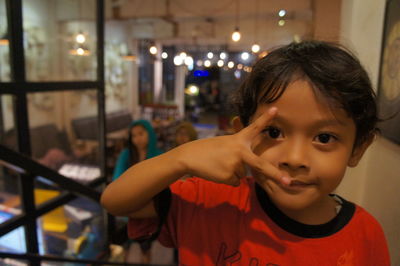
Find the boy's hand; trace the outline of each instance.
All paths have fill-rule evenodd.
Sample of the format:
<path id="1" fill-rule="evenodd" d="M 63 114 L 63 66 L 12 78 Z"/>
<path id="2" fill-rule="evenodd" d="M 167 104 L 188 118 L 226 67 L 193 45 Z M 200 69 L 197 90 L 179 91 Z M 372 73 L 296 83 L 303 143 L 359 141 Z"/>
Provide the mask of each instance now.
<path id="1" fill-rule="evenodd" d="M 275 180 L 280 183 L 285 182 L 282 173 L 274 166 L 269 162 L 263 160 L 252 151 L 251 146 L 254 140 L 269 124 L 277 112 L 277 108 L 271 108 L 268 112 L 260 116 L 251 124 L 234 135 L 224 136 L 194 141 L 178 147 L 177 150 L 179 157 L 187 172 L 192 175 L 206 179 L 215 182 L 236 186 L 240 184 L 240 179 L 246 175 L 245 164 L 249 165 L 250 167 L 266 176 Z"/>

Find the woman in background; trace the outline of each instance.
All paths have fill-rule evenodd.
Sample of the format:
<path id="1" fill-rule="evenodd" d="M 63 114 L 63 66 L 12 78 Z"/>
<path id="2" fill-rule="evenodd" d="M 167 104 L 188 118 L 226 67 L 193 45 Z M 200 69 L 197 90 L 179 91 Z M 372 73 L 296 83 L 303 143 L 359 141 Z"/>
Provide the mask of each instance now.
<path id="1" fill-rule="evenodd" d="M 198 137 L 197 132 L 193 126 L 192 123 L 188 122 L 182 122 L 177 126 L 176 130 L 175 139 L 175 146 L 177 146 L 181 145 L 190 141 L 196 140 Z"/>
<path id="2" fill-rule="evenodd" d="M 155 132 L 151 124 L 146 120 L 137 120 L 132 122 L 129 128 L 127 147 L 121 151 L 116 163 L 113 174 L 113 181 L 117 179 L 123 173 L 129 168 L 133 165 L 141 161 L 160 155 L 163 152 L 157 148 L 157 137 Z M 151 257 L 151 250 L 152 242 L 146 241 L 139 243 L 142 255 L 142 263 L 150 263 Z M 132 242 L 128 241 L 129 245 Z M 124 221 L 125 223 L 128 221 Z"/>

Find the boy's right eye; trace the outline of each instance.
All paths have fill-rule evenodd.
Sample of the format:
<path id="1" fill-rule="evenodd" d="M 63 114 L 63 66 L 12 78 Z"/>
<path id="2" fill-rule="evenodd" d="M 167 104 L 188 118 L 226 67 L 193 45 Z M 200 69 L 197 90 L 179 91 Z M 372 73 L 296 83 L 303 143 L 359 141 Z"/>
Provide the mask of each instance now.
<path id="1" fill-rule="evenodd" d="M 269 127 L 265 129 L 262 132 L 262 133 L 267 135 L 271 138 L 274 139 L 278 139 L 276 138 L 282 137 L 282 135 L 281 130 L 275 127 Z"/>

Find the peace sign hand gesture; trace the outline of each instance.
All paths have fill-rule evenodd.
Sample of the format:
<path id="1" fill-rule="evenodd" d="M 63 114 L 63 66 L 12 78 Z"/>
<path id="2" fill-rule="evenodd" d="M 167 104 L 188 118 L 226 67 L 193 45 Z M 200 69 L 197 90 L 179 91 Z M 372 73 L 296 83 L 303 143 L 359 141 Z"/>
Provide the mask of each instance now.
<path id="1" fill-rule="evenodd" d="M 222 136 L 194 141 L 178 147 L 176 152 L 180 155 L 179 159 L 184 167 L 186 173 L 208 180 L 215 182 L 236 186 L 240 184 L 240 179 L 246 175 L 245 164 L 267 177 L 275 180 L 279 183 L 287 183 L 287 180 L 279 170 L 269 162 L 263 160 L 251 150 L 251 145 L 255 138 L 266 128 L 277 113 L 277 108 L 273 107 L 267 112 L 260 116 L 251 124 L 234 135 Z"/>

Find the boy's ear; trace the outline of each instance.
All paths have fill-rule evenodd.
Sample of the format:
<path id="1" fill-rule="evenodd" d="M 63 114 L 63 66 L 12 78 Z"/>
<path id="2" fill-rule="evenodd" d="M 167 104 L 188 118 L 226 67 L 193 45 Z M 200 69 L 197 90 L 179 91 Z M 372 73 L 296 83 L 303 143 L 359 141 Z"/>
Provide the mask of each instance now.
<path id="1" fill-rule="evenodd" d="M 239 116 L 235 116 L 232 120 L 233 129 L 235 130 L 235 133 L 237 133 L 243 129 L 244 127 L 241 121 Z"/>
<path id="2" fill-rule="evenodd" d="M 371 144 L 375 138 L 375 134 L 372 134 L 368 139 L 361 144 L 359 145 L 355 148 L 354 149 L 350 158 L 348 162 L 348 166 L 350 167 L 354 167 L 357 166 L 363 155 L 367 149 Z"/>

